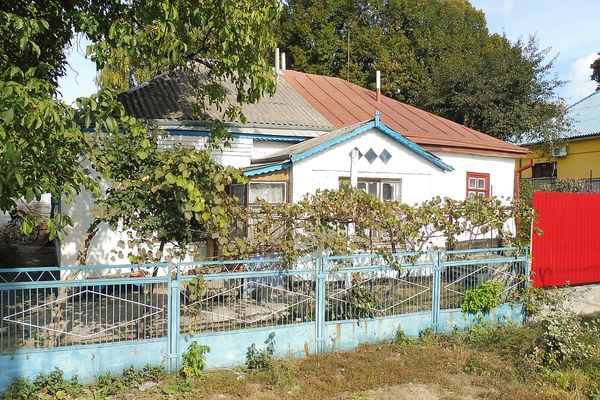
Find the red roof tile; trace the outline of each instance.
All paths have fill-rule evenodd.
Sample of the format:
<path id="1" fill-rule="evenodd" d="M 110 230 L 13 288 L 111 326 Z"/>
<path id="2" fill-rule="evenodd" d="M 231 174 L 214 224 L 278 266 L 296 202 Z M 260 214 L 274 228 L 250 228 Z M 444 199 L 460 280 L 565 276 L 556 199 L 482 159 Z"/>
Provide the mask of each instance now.
<path id="1" fill-rule="evenodd" d="M 284 79 L 311 105 L 331 123 L 338 128 L 364 121 L 372 118 L 376 109 L 380 111 L 380 118 L 387 126 L 429 150 L 448 151 L 478 154 L 494 154 L 515 157 L 522 157 L 528 153 L 528 149 L 508 143 L 454 122 L 384 96 L 378 103 L 374 92 L 339 78 L 309 74 L 291 70 L 284 70 Z"/>

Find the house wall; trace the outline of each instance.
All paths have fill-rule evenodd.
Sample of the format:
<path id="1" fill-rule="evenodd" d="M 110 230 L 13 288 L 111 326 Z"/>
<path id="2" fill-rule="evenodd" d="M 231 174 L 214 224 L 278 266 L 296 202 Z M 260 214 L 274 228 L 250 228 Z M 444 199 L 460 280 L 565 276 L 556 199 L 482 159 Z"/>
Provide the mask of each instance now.
<path id="1" fill-rule="evenodd" d="M 551 160 L 557 162 L 557 178 L 566 178 L 577 179 L 590 178 L 590 171 L 593 178 L 600 178 L 600 137 L 592 137 L 594 138 L 570 140 L 567 146 L 567 156 L 558 158 Z M 551 161 L 541 156 L 541 152 L 539 148 L 533 147 L 533 157 L 526 158 L 522 160 L 520 165 L 525 165 L 530 163 L 532 159 L 538 163 Z M 530 178 L 533 170 L 529 169 L 521 173 L 522 178 Z M 520 160 L 516 160 L 517 168 Z"/>
<path id="2" fill-rule="evenodd" d="M 349 178 L 350 164 L 350 152 L 356 147 L 364 155 L 357 161 L 357 174 L 359 178 L 384 179 L 402 179 L 402 191 L 401 198 L 403 202 L 410 203 L 419 202 L 431 197 L 433 188 L 432 176 L 440 171 L 437 167 L 411 152 L 377 130 L 372 129 L 356 137 L 334 146 L 325 151 L 300 161 L 293 166 L 293 202 L 298 201 L 308 193 L 312 194 L 318 189 L 334 189 L 339 187 L 340 178 Z M 372 148 L 378 156 L 386 148 L 392 157 L 387 164 L 378 158 L 370 164 L 364 156 Z M 420 190 L 410 190 L 414 187 Z"/>
<path id="3" fill-rule="evenodd" d="M 466 197 L 466 171 L 490 173 L 493 196 L 512 197 L 514 160 L 509 158 L 479 156 L 441 152 L 436 154 L 456 169 L 451 172 L 445 172 L 377 130 L 373 129 L 358 136 L 336 145 L 323 152 L 296 163 L 289 178 L 291 189 L 287 199 L 296 202 L 307 193 L 313 193 L 318 189 L 338 189 L 340 177 L 349 178 L 350 151 L 356 147 L 364 154 L 371 148 L 379 155 L 385 148 L 392 156 L 386 165 L 379 157 L 370 165 L 363 155 L 358 162 L 358 176 L 362 178 L 402 180 L 401 200 L 408 204 L 415 204 L 429 199 L 437 195 L 461 199 Z M 68 228 L 59 250 L 59 265 L 72 265 L 75 261 L 81 240 L 93 219 L 93 201 L 90 193 L 84 192 L 79 195 L 69 204 L 62 203 L 60 208 L 72 218 L 73 226 Z M 241 167 L 248 166 L 254 151 L 267 153 L 290 145 L 294 142 L 277 142 L 255 141 L 249 138 L 235 138 L 230 148 L 214 153 L 214 159 L 226 165 Z M 125 232 L 111 230 L 105 225 L 101 225 L 91 244 L 87 264 L 108 264 L 127 263 L 126 252 L 119 258 L 117 242 L 126 238 Z M 206 141 L 206 137 L 187 135 L 175 135 L 167 138 L 160 144 L 164 148 L 180 143 L 202 149 Z"/>
<path id="4" fill-rule="evenodd" d="M 74 265 L 81 241 L 94 218 L 93 211 L 93 198 L 89 192 L 85 191 L 74 198 L 72 202 L 68 204 L 62 201 L 61 210 L 72 218 L 73 226 L 67 228 L 65 237 L 58 250 L 59 265 Z M 87 260 L 87 264 L 118 264 L 129 263 L 126 250 L 119 255 L 118 241 L 122 240 L 126 241 L 127 237 L 126 232 L 120 230 L 114 231 L 105 224 L 101 224 L 90 245 Z M 249 138 L 234 138 L 231 142 L 231 146 L 221 151 L 213 151 L 213 158 L 222 164 L 241 168 L 250 165 L 254 142 L 260 150 L 266 152 L 278 150 L 280 143 L 290 146 L 293 142 L 278 142 L 254 141 Z M 200 149 L 204 147 L 207 138 L 202 136 L 186 135 L 170 135 L 159 143 L 159 148 L 167 148 L 177 145 L 191 146 Z M 277 143 L 272 146 L 268 143 Z"/>
<path id="5" fill-rule="evenodd" d="M 454 171 L 448 172 L 444 175 L 437 174 L 435 179 L 436 195 L 445 196 L 457 199 L 464 199 L 466 196 L 466 176 L 467 172 L 485 173 L 490 173 L 490 195 L 507 199 L 513 197 L 514 183 L 514 159 L 510 158 L 464 154 L 440 152 L 435 152 L 435 154 L 448 164 L 454 167 Z"/>
<path id="6" fill-rule="evenodd" d="M 358 177 L 377 179 L 401 179 L 401 199 L 403 203 L 412 204 L 422 202 L 438 195 L 463 200 L 466 196 L 466 172 L 490 173 L 491 195 L 502 197 L 512 197 L 513 187 L 514 159 L 441 152 L 435 154 L 445 162 L 454 167 L 454 171 L 446 172 L 414 153 L 376 129 L 372 129 L 359 136 L 338 144 L 322 152 L 298 162 L 293 166 L 293 201 L 298 201 L 308 193 L 314 193 L 318 188 L 325 189 L 338 188 L 340 178 L 349 177 L 350 163 L 350 151 L 356 147 L 364 155 L 358 161 Z M 364 156 L 371 147 L 377 155 L 385 149 L 393 156 L 386 165 L 379 157 L 371 165 Z"/>
<path id="7" fill-rule="evenodd" d="M 32 210 L 44 217 L 49 217 L 51 212 L 51 196 L 49 193 L 42 195 L 39 201 L 35 200 L 30 203 L 26 203 L 23 199 L 17 200 L 17 208 L 24 211 L 28 210 Z M 11 217 L 8 213 L 0 212 L 0 227 L 7 223 L 11 221 Z"/>
<path id="8" fill-rule="evenodd" d="M 265 157 L 274 152 L 288 147 L 297 143 L 298 142 L 284 141 L 272 141 L 258 140 L 254 140 L 253 145 L 251 152 L 251 157 L 257 159 Z"/>

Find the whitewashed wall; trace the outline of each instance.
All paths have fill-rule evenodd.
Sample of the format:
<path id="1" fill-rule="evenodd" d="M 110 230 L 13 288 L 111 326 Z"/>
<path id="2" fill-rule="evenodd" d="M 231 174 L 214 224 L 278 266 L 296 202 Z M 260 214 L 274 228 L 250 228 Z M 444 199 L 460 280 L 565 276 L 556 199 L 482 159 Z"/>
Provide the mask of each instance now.
<path id="1" fill-rule="evenodd" d="M 409 204 L 419 203 L 438 195 L 459 199 L 464 199 L 466 195 L 466 171 L 472 172 L 489 173 L 493 196 L 513 197 L 514 158 L 493 157 L 452 153 L 436 153 L 444 162 L 454 167 L 454 171 L 446 172 L 408 149 L 376 129 L 372 129 L 359 136 L 333 146 L 325 151 L 296 163 L 293 168 L 293 200 L 298 201 L 308 193 L 313 193 L 318 189 L 338 189 L 340 177 L 349 177 L 350 163 L 350 151 L 357 147 L 363 155 L 371 148 L 379 155 L 385 148 L 392 156 L 387 165 L 378 157 L 371 165 L 364 156 L 359 159 L 357 169 L 359 178 L 387 179 L 402 179 L 401 196 L 402 202 Z"/>
<path id="2" fill-rule="evenodd" d="M 73 226 L 68 228 L 64 240 L 61 244 L 58 257 L 60 265 L 71 265 L 75 263 L 81 240 L 93 220 L 93 200 L 90 192 L 84 192 L 79 195 L 69 204 L 62 202 L 61 209 L 72 218 Z M 103 223 L 91 243 L 87 260 L 87 264 L 119 264 L 128 263 L 126 251 L 121 258 L 112 249 L 118 249 L 117 244 L 120 240 L 126 240 L 126 233 L 120 230 L 114 231 Z M 223 150 L 213 152 L 213 158 L 222 164 L 241 168 L 250 165 L 251 155 L 253 147 L 253 140 L 246 138 L 237 138 L 231 141 L 231 147 Z M 207 138 L 196 136 L 176 135 L 165 138 L 158 147 L 167 148 L 179 144 L 190 146 L 200 149 L 204 147 Z"/>
<path id="3" fill-rule="evenodd" d="M 265 157 L 274 152 L 280 150 L 284 149 L 293 145 L 298 142 L 282 141 L 274 141 L 254 140 L 253 146 L 251 154 L 253 159 L 259 159 Z"/>
<path id="4" fill-rule="evenodd" d="M 401 198 L 403 202 L 411 204 L 425 200 L 433 196 L 434 190 L 433 182 L 434 176 L 445 173 L 440 169 L 393 140 L 376 129 L 372 129 L 356 137 L 334 146 L 325 151 L 298 162 L 293 168 L 293 198 L 296 202 L 308 193 L 314 193 L 318 188 L 325 189 L 333 189 L 339 187 L 340 178 L 348 178 L 350 169 L 350 152 L 356 147 L 364 155 L 371 148 L 379 155 L 385 149 L 392 155 L 387 164 L 378 158 L 370 164 L 364 156 L 358 159 L 357 174 L 359 178 L 388 179 L 402 179 L 402 189 Z"/>
<path id="5" fill-rule="evenodd" d="M 454 167 L 454 171 L 445 174 L 443 178 L 439 176 L 436 180 L 436 194 L 457 199 L 464 199 L 466 196 L 466 172 L 486 173 L 490 173 L 490 195 L 507 199 L 513 197 L 515 160 L 512 158 L 474 155 L 443 152 L 436 152 L 435 154 L 439 157 L 446 163 Z"/>
<path id="6" fill-rule="evenodd" d="M 48 193 L 42 195 L 39 201 L 34 201 L 30 203 L 26 203 L 23 199 L 17 201 L 17 209 L 25 211 L 32 210 L 41 215 L 45 217 L 49 217 L 51 212 L 51 195 Z M 11 217 L 8 213 L 0 212 L 0 226 L 2 226 L 11 221 Z"/>

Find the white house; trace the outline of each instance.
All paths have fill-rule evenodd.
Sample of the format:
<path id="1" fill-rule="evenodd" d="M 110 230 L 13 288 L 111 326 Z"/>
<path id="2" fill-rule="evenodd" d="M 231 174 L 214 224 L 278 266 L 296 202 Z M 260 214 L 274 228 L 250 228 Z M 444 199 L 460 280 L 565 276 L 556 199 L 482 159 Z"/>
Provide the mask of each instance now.
<path id="1" fill-rule="evenodd" d="M 417 203 L 438 195 L 459 199 L 469 196 L 493 196 L 512 197 L 515 159 L 524 157 L 529 150 L 502 141 L 461 125 L 384 96 L 341 79 L 286 70 L 280 71 L 277 92 L 271 97 L 265 97 L 256 104 L 242 106 L 247 121 L 228 124 L 233 139 L 232 146 L 215 155 L 218 162 L 242 168 L 251 181 L 246 185 L 231 189 L 249 205 L 261 198 L 274 202 L 294 202 L 318 189 L 338 188 L 342 181 L 350 179 L 351 169 L 359 187 L 383 199 Z M 202 148 L 209 134 L 206 123 L 192 118 L 191 111 L 194 99 L 186 95 L 185 77 L 175 74 L 164 74 L 123 94 L 119 98 L 130 114 L 145 119 L 166 130 L 169 136 L 160 145 L 167 146 L 181 144 Z M 59 260 L 61 265 L 69 265 L 74 262 L 81 237 L 91 222 L 93 201 L 89 194 L 83 193 L 72 204 L 63 204 L 61 209 L 71 215 L 74 222 L 60 248 Z M 92 242 L 87 262 L 91 264 L 108 264 L 128 261 L 123 259 L 112 261 L 112 250 L 123 235 L 103 226 Z"/>

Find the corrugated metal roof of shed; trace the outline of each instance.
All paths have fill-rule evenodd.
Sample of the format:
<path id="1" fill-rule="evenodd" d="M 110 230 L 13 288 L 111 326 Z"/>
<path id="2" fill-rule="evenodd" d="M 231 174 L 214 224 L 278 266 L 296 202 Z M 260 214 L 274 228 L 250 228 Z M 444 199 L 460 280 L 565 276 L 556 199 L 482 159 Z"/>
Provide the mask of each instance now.
<path id="1" fill-rule="evenodd" d="M 382 122 L 391 128 L 414 142 L 433 150 L 438 146 L 450 151 L 454 148 L 462 152 L 497 153 L 519 157 L 528 153 L 527 149 L 503 141 L 443 118 L 384 96 L 377 102 L 373 91 L 361 87 L 339 78 L 309 74 L 287 69 L 284 73 L 285 80 L 299 92 L 309 103 L 335 126 L 339 128 L 369 119 L 374 113 L 376 109 L 380 111 Z"/>
<path id="2" fill-rule="evenodd" d="M 193 115 L 193 108 L 197 100 L 192 94 L 189 77 L 181 72 L 173 72 L 160 75 L 150 81 L 119 95 L 119 99 L 129 114 L 141 118 L 152 120 L 197 120 Z M 276 93 L 272 96 L 265 96 L 255 104 L 242 104 L 242 110 L 248 124 L 313 128 L 320 130 L 329 130 L 335 127 L 318 112 L 284 80 L 280 79 L 278 83 Z M 227 104 L 237 104 L 235 89 L 232 83 L 224 82 L 228 89 Z M 221 113 L 214 107 L 209 107 L 208 112 L 210 118 L 217 119 L 221 117 Z"/>

